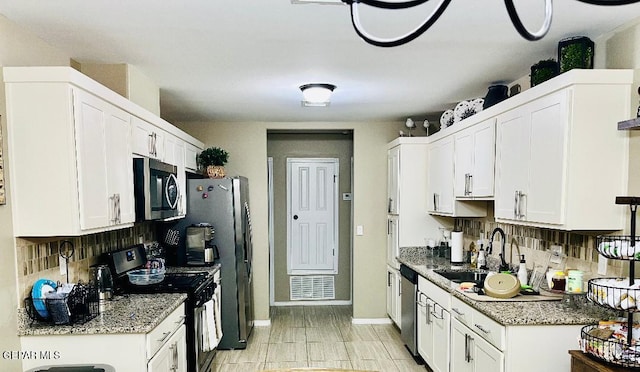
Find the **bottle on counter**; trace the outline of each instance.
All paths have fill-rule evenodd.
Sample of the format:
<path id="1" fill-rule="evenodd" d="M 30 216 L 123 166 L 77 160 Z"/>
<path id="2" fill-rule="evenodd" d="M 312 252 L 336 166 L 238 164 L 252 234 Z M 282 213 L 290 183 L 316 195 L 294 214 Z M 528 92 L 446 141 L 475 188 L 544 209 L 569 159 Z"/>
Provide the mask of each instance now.
<path id="1" fill-rule="evenodd" d="M 481 242 L 480 247 L 480 248 L 478 252 L 477 265 L 477 267 L 481 269 L 485 269 L 487 268 L 486 264 L 486 260 L 485 251 L 483 248 L 483 244 Z"/>
<path id="2" fill-rule="evenodd" d="M 528 273 L 527 273 L 525 257 L 524 255 L 521 255 L 520 263 L 519 268 L 517 273 L 517 277 L 520 282 L 521 286 L 527 285 L 528 283 Z"/>
<path id="3" fill-rule="evenodd" d="M 470 255 L 469 261 L 470 265 L 470 267 L 474 269 L 477 268 L 477 253 L 476 248 L 474 243 L 472 242 L 470 245 L 469 253 Z"/>

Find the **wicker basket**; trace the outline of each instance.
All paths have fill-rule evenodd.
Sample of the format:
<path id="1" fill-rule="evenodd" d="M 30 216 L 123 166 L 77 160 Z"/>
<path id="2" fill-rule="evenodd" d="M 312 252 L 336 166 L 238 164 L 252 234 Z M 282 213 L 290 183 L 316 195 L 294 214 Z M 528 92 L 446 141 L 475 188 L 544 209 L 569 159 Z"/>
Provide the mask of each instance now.
<path id="1" fill-rule="evenodd" d="M 207 166 L 206 171 L 206 175 L 210 178 L 217 179 L 224 178 L 226 174 L 224 166 Z"/>

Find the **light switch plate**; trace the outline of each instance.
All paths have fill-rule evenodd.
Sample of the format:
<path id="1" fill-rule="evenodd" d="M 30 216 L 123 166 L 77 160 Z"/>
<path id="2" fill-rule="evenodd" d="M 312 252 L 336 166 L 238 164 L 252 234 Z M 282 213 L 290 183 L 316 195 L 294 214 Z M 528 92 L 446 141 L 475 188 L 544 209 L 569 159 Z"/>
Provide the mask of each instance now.
<path id="1" fill-rule="evenodd" d="M 364 235 L 364 230 L 362 225 L 358 225 L 356 228 L 356 235 L 360 236 Z"/>
<path id="2" fill-rule="evenodd" d="M 607 270 L 608 260 L 607 258 L 601 255 L 599 255 L 598 258 L 598 274 L 601 275 L 605 275 L 607 274 Z"/>

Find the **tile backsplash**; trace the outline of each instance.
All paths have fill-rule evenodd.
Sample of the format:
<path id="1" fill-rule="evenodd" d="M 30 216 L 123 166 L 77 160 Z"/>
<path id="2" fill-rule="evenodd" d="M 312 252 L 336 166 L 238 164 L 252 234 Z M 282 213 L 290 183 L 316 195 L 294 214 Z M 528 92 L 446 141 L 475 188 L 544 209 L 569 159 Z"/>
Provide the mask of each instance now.
<path id="1" fill-rule="evenodd" d="M 505 247 L 505 259 L 509 262 L 510 251 L 513 241 L 513 263 L 517 264 L 516 250 L 515 245 L 519 247 L 521 254 L 525 254 L 528 269 L 533 269 L 534 264 L 546 264 L 549 259 L 549 248 L 553 245 L 561 246 L 565 255 L 567 256 L 566 267 L 578 269 L 584 271 L 586 276 L 592 277 L 597 276 L 599 255 L 596 248 L 597 233 L 591 235 L 583 232 L 564 231 L 526 226 L 513 225 L 500 223 L 487 219 L 457 219 L 455 226 L 457 230 L 462 230 L 465 237 L 465 249 L 468 249 L 470 243 L 482 237 L 487 245 L 491 232 L 497 227 L 503 228 L 506 236 Z M 622 260 L 608 260 L 606 276 L 624 276 L 628 275 L 629 262 Z M 500 244 L 497 240 L 492 253 L 496 257 L 500 252 Z"/>
<path id="2" fill-rule="evenodd" d="M 70 247 L 69 242 L 74 246 L 74 252 L 68 263 L 68 276 L 69 282 L 87 281 L 89 277 L 89 268 L 96 263 L 100 254 L 112 251 L 142 242 L 147 242 L 155 240 L 155 232 L 153 222 L 145 222 L 137 224 L 130 228 L 93 234 L 77 237 L 16 238 L 18 285 L 20 295 L 24 298 L 29 297 L 32 284 L 39 278 L 45 278 L 66 283 L 67 275 L 60 274 L 60 251 L 64 252 Z"/>

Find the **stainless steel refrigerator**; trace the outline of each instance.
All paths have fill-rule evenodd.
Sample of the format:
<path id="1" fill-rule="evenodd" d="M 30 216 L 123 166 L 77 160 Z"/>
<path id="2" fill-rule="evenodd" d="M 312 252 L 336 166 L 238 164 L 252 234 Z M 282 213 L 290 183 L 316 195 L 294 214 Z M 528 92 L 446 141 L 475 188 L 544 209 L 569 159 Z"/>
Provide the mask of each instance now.
<path id="1" fill-rule="evenodd" d="M 222 296 L 221 307 L 223 336 L 217 349 L 245 349 L 253 327 L 252 260 L 252 242 L 248 187 L 248 180 L 244 177 L 217 179 L 187 179 L 187 216 L 182 224 L 210 223 L 214 228 L 213 243 L 218 247 L 221 270 L 221 292 Z"/>

